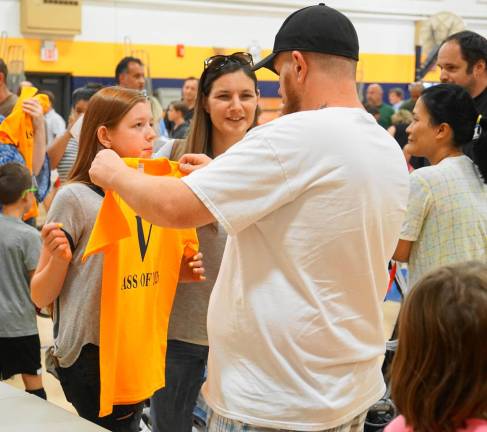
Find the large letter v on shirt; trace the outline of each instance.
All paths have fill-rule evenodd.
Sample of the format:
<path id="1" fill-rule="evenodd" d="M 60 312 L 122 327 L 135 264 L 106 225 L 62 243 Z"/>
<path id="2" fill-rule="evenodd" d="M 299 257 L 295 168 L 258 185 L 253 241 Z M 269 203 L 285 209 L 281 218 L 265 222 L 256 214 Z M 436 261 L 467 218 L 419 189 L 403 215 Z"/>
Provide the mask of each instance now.
<path id="1" fill-rule="evenodd" d="M 137 224 L 138 239 L 141 258 L 142 262 L 143 262 L 147 251 L 150 240 L 152 228 L 152 223 L 150 226 L 149 233 L 146 241 L 144 233 L 143 225 L 142 224 L 142 220 L 140 216 L 136 216 Z"/>

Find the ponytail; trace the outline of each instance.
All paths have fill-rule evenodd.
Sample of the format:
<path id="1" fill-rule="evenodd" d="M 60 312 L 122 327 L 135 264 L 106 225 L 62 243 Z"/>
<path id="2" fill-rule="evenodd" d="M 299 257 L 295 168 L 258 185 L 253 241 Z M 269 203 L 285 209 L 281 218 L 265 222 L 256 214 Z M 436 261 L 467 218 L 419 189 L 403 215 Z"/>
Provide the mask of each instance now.
<path id="1" fill-rule="evenodd" d="M 481 175 L 485 184 L 487 184 L 487 117 L 485 116 L 479 115 L 475 127 L 475 133 L 473 139 L 473 156 L 474 162 L 479 169 Z"/>

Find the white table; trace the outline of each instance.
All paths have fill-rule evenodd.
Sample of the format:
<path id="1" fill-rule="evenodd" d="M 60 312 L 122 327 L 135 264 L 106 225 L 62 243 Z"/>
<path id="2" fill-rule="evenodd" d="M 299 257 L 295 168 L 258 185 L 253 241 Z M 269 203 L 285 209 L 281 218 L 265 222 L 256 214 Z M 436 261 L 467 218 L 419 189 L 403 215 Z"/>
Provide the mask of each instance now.
<path id="1" fill-rule="evenodd" d="M 0 432 L 106 432 L 107 430 L 59 407 L 7 384 L 0 382 Z"/>

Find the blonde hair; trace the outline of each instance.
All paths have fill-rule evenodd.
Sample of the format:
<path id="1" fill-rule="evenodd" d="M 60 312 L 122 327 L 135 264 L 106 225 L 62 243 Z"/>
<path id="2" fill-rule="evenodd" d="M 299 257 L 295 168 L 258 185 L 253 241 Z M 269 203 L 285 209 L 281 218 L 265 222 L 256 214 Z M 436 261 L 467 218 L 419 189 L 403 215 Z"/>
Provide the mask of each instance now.
<path id="1" fill-rule="evenodd" d="M 394 125 L 402 123 L 405 124 L 410 124 L 413 120 L 413 116 L 411 112 L 407 110 L 403 109 L 399 109 L 396 113 L 392 115 L 391 120 Z"/>

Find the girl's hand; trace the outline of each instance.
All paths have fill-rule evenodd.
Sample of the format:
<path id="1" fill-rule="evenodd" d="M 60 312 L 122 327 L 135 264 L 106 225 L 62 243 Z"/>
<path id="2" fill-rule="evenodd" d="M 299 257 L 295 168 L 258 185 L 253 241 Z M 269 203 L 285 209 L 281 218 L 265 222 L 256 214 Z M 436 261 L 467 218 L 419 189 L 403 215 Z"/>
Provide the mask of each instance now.
<path id="1" fill-rule="evenodd" d="M 70 246 L 65 234 L 60 228 L 62 227 L 62 224 L 56 223 L 50 223 L 44 225 L 41 232 L 41 236 L 43 241 L 43 246 L 48 252 L 52 258 L 59 260 L 64 261 L 69 263 L 72 258 L 72 254 Z"/>
<path id="2" fill-rule="evenodd" d="M 207 278 L 204 276 L 205 270 L 202 259 L 204 255 L 200 252 L 190 258 L 183 257 L 181 264 L 179 279 L 180 282 L 188 282 L 203 281 Z"/>

